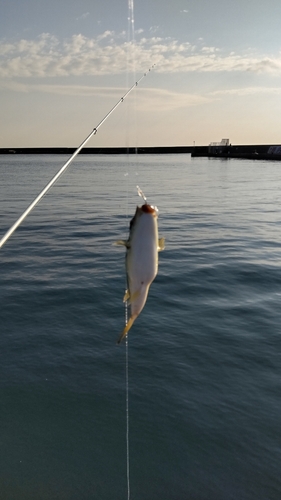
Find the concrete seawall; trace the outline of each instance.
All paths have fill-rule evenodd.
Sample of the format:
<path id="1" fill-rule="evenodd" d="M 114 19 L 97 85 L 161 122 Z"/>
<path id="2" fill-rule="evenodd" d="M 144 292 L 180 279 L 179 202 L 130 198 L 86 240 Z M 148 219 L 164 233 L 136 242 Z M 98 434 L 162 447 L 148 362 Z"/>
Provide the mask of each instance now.
<path id="1" fill-rule="evenodd" d="M 228 145 L 226 146 L 166 146 L 144 147 L 128 147 L 95 148 L 87 147 L 83 148 L 79 154 L 87 154 L 96 155 L 103 154 L 107 155 L 130 154 L 191 154 L 192 157 L 229 158 L 239 158 L 261 160 L 281 160 L 281 146 L 267 145 Z M 76 149 L 74 146 L 73 148 L 57 147 L 52 148 L 46 147 L 40 147 L 36 148 L 0 148 L 0 155 L 15 154 L 56 154 L 72 155 Z"/>
<path id="2" fill-rule="evenodd" d="M 125 148 L 127 147 L 99 148 L 94 148 L 86 147 L 81 150 L 79 154 L 137 154 L 181 154 L 192 153 L 193 147 L 191 146 L 158 146 L 154 147 L 133 147 Z M 76 149 L 75 147 L 71 148 L 58 147 L 52 148 L 42 148 L 0 148 L 0 154 L 64 154 L 69 155 L 73 154 Z"/>
<path id="3" fill-rule="evenodd" d="M 278 151 L 280 149 L 279 145 L 229 145 L 223 146 L 218 145 L 216 146 L 204 146 L 194 147 L 191 153 L 192 157 L 199 157 L 222 158 L 239 158 L 243 159 L 266 160 L 281 160 L 281 153 L 276 154 L 274 151 Z"/>

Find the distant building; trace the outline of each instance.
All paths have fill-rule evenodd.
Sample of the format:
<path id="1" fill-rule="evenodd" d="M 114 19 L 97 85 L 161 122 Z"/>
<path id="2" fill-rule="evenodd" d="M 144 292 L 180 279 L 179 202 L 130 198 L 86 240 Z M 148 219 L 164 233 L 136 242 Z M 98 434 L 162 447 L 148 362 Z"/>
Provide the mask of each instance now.
<path id="1" fill-rule="evenodd" d="M 212 154 L 221 154 L 225 152 L 226 148 L 227 148 L 230 146 L 229 139 L 222 139 L 221 142 L 211 142 L 208 148 L 208 152 Z"/>

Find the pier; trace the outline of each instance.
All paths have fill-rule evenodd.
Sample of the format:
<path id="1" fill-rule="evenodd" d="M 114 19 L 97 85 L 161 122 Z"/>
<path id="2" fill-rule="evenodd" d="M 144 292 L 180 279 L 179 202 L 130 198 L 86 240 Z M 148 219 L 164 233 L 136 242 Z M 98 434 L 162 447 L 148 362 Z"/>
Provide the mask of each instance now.
<path id="1" fill-rule="evenodd" d="M 209 146 L 202 146 L 194 147 L 191 154 L 192 157 L 199 157 L 222 158 L 239 158 L 243 159 L 266 160 L 281 160 L 281 145 L 231 145 L 228 139 L 222 139 L 222 141 L 218 143 L 210 143 Z"/>
<path id="2" fill-rule="evenodd" d="M 78 153 L 81 154 L 130 154 L 182 154 L 191 153 L 194 147 L 190 146 L 154 146 L 152 147 L 85 147 Z M 32 147 L 33 148 L 0 148 L 0 154 L 62 154 L 69 155 L 73 154 L 76 149 L 75 147 L 40 147 L 36 148 Z"/>

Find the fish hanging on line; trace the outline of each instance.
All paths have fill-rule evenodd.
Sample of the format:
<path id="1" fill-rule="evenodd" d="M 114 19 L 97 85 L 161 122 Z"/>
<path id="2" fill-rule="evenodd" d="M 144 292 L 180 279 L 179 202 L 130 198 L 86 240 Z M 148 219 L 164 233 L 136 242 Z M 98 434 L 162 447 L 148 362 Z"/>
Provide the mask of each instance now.
<path id="1" fill-rule="evenodd" d="M 130 317 L 117 342 L 119 344 L 127 334 L 146 303 L 149 287 L 157 274 L 158 268 L 158 251 L 165 249 L 165 238 L 158 239 L 158 226 L 157 222 L 158 214 L 158 209 L 148 204 L 144 195 L 138 186 L 137 187 L 139 196 L 143 198 L 145 202 L 141 207 L 137 206 L 135 214 L 130 223 L 130 230 L 129 237 L 127 241 L 120 240 L 115 243 L 118 245 L 123 245 L 127 248 L 126 258 L 127 289 L 123 301 L 127 301 L 130 306 Z"/>

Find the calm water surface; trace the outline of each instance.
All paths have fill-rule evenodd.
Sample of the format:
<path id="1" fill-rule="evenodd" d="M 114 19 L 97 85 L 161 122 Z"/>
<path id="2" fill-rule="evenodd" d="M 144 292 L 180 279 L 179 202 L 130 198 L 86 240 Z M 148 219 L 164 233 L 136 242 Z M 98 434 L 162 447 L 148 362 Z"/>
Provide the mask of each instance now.
<path id="1" fill-rule="evenodd" d="M 134 187 L 139 183 L 150 203 L 159 207 L 159 233 L 166 238 L 166 250 L 160 254 L 159 273 L 151 288 L 146 306 L 129 333 L 130 420 L 130 471 L 132 500 L 281 500 L 281 399 L 281 204 L 281 164 L 260 161 L 191 159 L 189 155 L 117 156 L 80 156 L 0 251 L 1 336 L 0 391 L 0 500 L 27 500 L 126 499 L 125 345 L 115 346 L 124 324 L 123 296 L 125 287 L 124 249 L 112 245 L 116 239 L 127 239 L 129 222 L 140 200 Z M 1 237 L 67 159 L 60 156 L 0 156 L 0 227 Z"/>

